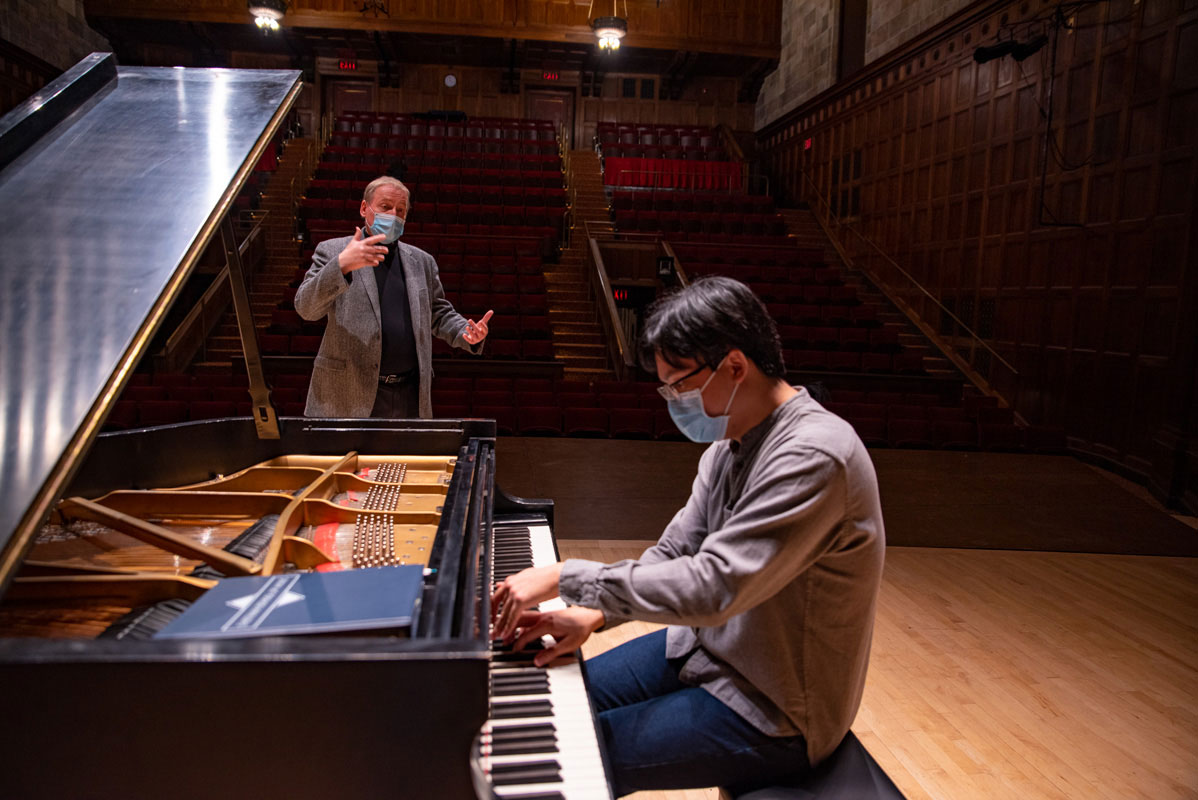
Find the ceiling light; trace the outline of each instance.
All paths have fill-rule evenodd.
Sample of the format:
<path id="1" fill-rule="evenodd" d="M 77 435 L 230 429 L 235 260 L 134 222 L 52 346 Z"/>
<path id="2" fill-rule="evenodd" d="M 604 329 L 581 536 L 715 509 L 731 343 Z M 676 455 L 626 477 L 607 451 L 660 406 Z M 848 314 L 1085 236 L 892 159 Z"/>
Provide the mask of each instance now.
<path id="1" fill-rule="evenodd" d="M 248 10 L 253 17 L 258 28 L 264 31 L 278 31 L 286 10 L 286 0 L 248 0 Z"/>
<path id="2" fill-rule="evenodd" d="M 612 15 L 594 18 L 590 24 L 598 40 L 598 45 L 601 51 L 608 52 L 614 52 L 620 48 L 621 41 L 627 33 L 628 28 L 626 19 L 627 13 L 627 0 L 625 0 L 625 17 L 617 16 L 617 0 L 613 0 Z M 588 11 L 588 18 L 593 7 L 593 0 Z"/>

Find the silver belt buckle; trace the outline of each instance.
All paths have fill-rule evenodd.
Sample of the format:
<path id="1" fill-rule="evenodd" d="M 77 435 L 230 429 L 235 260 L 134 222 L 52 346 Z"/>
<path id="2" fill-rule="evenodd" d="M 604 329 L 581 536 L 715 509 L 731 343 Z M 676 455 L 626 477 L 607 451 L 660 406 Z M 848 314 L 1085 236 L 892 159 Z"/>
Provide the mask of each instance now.
<path id="1" fill-rule="evenodd" d="M 397 383 L 401 380 L 401 376 L 393 374 L 392 375 L 380 376 L 380 382 L 386 385 Z"/>

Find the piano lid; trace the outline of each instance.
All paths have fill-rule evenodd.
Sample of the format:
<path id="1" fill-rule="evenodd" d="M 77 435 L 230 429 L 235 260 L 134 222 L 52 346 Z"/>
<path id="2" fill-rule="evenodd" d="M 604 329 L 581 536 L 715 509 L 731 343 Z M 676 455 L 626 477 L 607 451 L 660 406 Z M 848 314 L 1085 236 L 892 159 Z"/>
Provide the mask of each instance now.
<path id="1" fill-rule="evenodd" d="M 193 267 L 302 87 L 299 71 L 116 67 L 112 54 L 92 54 L 0 121 L 0 374 L 0 585 L 7 582 L 37 526 L 58 498 Z"/>

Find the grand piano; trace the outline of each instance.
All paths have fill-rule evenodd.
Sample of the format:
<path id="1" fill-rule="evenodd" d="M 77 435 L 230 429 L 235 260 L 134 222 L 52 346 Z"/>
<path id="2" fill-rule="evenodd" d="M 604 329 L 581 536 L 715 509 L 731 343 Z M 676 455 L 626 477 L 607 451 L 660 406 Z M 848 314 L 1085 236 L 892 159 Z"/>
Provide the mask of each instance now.
<path id="1" fill-rule="evenodd" d="M 8 731 L 0 756 L 0 796 L 30 798 L 251 798 L 611 798 L 611 790 L 579 661 L 535 670 L 526 656 L 494 648 L 489 635 L 489 586 L 510 571 L 556 560 L 552 501 L 509 497 L 496 484 L 495 425 L 489 420 L 318 420 L 275 417 L 263 376 L 229 209 L 301 90 L 297 71 L 119 68 L 110 54 L 93 54 L 0 121 L 1 294 L 0 411 L 0 712 Z M 250 379 L 254 416 L 97 434 L 207 244 L 224 242 Z M 375 634 L 172 640 L 152 636 L 222 577 L 411 564 L 423 564 L 425 578 L 411 626 Z"/>

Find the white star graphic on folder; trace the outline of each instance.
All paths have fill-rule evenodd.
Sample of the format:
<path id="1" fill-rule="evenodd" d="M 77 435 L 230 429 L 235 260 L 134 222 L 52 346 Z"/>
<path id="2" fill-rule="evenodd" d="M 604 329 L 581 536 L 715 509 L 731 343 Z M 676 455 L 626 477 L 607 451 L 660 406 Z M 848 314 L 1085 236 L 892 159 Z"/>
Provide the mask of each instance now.
<path id="1" fill-rule="evenodd" d="M 274 604 L 275 608 L 281 607 L 304 600 L 305 596 L 287 589 L 278 599 Z M 239 611 L 244 609 L 247 606 L 260 594 L 256 592 L 241 597 L 226 601 L 226 605 Z"/>

